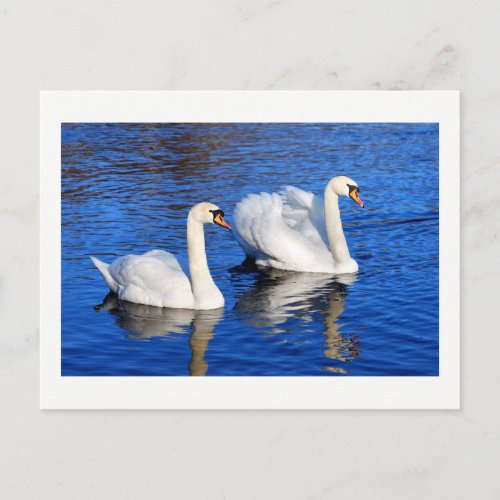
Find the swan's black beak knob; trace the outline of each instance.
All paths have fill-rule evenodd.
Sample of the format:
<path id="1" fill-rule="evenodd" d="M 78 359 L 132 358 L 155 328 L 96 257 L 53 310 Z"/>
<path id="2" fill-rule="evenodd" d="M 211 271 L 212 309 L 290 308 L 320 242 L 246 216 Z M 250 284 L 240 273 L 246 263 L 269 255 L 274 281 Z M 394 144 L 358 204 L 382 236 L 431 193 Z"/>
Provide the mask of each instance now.
<path id="1" fill-rule="evenodd" d="M 213 214 L 213 219 L 214 223 L 221 226 L 231 230 L 231 226 L 224 219 L 224 212 L 221 210 L 210 210 Z"/>

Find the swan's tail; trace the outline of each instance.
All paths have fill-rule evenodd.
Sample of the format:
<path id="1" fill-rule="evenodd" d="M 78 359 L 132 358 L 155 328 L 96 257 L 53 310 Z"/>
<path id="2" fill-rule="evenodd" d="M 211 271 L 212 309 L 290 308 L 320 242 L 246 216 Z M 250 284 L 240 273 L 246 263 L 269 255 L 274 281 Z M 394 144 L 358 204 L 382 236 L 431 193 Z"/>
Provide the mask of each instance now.
<path id="1" fill-rule="evenodd" d="M 95 266 L 99 270 L 110 289 L 112 291 L 116 293 L 118 287 L 116 282 L 111 275 L 109 271 L 109 265 L 90 255 L 90 258 Z"/>

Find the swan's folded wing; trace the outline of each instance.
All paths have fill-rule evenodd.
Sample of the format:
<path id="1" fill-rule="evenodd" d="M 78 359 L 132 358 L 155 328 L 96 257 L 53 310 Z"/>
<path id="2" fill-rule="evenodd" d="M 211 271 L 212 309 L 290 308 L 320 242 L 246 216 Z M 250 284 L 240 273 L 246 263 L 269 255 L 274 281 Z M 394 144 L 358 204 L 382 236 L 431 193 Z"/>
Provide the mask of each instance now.
<path id="1" fill-rule="evenodd" d="M 293 186 L 284 186 L 280 194 L 283 201 L 283 218 L 288 225 L 297 230 L 313 244 L 316 246 L 323 247 L 328 251 L 328 244 L 325 227 L 324 216 L 324 203 L 322 198 L 309 192 L 300 189 Z"/>
<path id="2" fill-rule="evenodd" d="M 133 302 L 148 304 L 160 307 L 184 307 L 188 308 L 192 306 L 193 297 L 189 280 L 173 254 L 159 250 L 154 250 L 141 255 L 128 255 L 117 259 L 111 264 L 109 269 L 110 273 L 119 286 L 118 294 L 121 299 Z"/>
<path id="3" fill-rule="evenodd" d="M 284 216 L 284 204 L 282 198 L 277 194 L 262 193 L 249 195 L 236 205 L 234 216 L 235 226 L 235 235 L 245 252 L 259 263 L 283 269 L 293 269 L 300 270 L 304 267 L 313 266 L 316 259 L 321 258 L 329 259 L 327 249 L 320 239 L 315 242 L 301 231 L 302 225 L 293 223 Z M 326 256 L 322 254 L 326 251 Z M 317 243 L 321 243 L 322 247 Z"/>

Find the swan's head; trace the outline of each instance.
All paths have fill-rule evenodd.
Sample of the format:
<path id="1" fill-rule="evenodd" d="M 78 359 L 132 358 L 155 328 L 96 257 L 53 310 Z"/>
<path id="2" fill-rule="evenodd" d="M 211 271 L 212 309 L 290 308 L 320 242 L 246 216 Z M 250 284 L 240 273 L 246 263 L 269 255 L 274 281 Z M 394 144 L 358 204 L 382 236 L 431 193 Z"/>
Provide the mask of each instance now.
<path id="1" fill-rule="evenodd" d="M 354 200 L 357 204 L 363 208 L 364 204 L 359 196 L 359 188 L 356 182 L 348 177 L 344 176 L 337 176 L 332 179 L 329 183 L 329 187 L 338 195 L 347 196 Z"/>
<path id="2" fill-rule="evenodd" d="M 224 219 L 224 213 L 219 207 L 214 204 L 206 202 L 203 202 L 196 205 L 191 209 L 190 214 L 195 220 L 204 224 L 208 224 L 209 223 L 218 225 L 226 228 L 231 229 L 231 227 Z"/>

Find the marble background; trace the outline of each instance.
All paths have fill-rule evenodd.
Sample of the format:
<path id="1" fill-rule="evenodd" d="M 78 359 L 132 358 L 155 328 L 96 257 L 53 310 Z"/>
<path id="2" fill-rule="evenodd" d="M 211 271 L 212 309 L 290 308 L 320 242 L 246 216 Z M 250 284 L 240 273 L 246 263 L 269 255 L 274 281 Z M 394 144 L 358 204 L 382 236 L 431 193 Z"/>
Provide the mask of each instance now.
<path id="1" fill-rule="evenodd" d="M 296 0 L 210 1 L 53 1 L 37 2 L 1 0 L 0 5 L 0 137 L 0 257 L 0 481 L 3 498 L 201 498 L 321 499 L 326 498 L 498 498 L 500 441 L 498 282 L 500 278 L 499 248 L 500 208 L 500 140 L 500 4 L 496 1 L 300 1 Z M 462 95 L 462 411 L 403 412 L 105 412 L 39 412 L 38 403 L 38 91 L 45 89 L 460 89 Z"/>

